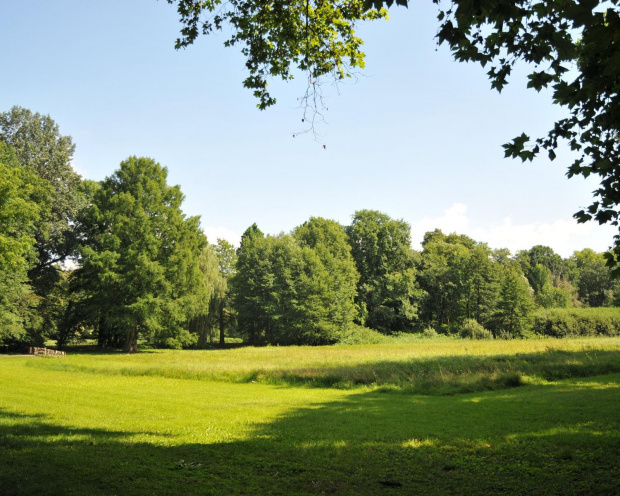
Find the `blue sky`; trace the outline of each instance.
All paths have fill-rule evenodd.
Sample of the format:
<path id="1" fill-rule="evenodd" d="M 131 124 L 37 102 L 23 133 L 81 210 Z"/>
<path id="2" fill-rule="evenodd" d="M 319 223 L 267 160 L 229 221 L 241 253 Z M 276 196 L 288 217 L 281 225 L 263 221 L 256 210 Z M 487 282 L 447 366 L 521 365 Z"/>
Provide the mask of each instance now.
<path id="1" fill-rule="evenodd" d="M 303 126 L 297 100 L 305 90 L 304 79 L 269 84 L 278 105 L 261 113 L 251 93 L 242 87 L 244 60 L 235 48 L 223 48 L 224 35 L 204 37 L 186 50 L 174 51 L 179 25 L 175 8 L 162 0 L 53 0 L 25 0 L 0 4 L 0 44 L 5 48 L 0 83 L 0 112 L 17 105 L 51 116 L 77 145 L 73 167 L 86 178 L 99 180 L 112 173 L 129 155 L 150 156 L 169 168 L 169 183 L 179 184 L 186 196 L 185 213 L 201 216 L 203 228 L 213 243 L 218 236 L 234 241 L 255 221 L 264 232 L 288 231 L 313 216 L 323 216 L 347 224 L 356 209 L 376 209 L 411 223 L 414 248 L 428 229 L 467 234 L 494 247 L 507 247 L 514 251 L 545 243 L 564 256 L 584 247 L 605 251 L 617 231 L 610 226 L 577 225 L 571 214 L 588 204 L 598 181 L 564 177 L 571 155 L 565 150 L 553 164 L 542 158 L 529 165 L 503 158 L 502 144 L 524 131 L 532 136 L 542 135 L 563 112 L 552 105 L 548 94 L 525 90 L 525 72 L 518 72 L 501 96 L 492 90 L 481 67 L 456 63 L 445 48 L 437 49 L 434 40 L 437 25 L 433 4 L 413 4 L 410 9 L 392 9 L 389 20 L 362 25 L 358 32 L 365 41 L 366 69 L 356 80 L 325 89 L 327 124 L 319 127 L 317 141 L 309 134 L 293 137 Z"/>

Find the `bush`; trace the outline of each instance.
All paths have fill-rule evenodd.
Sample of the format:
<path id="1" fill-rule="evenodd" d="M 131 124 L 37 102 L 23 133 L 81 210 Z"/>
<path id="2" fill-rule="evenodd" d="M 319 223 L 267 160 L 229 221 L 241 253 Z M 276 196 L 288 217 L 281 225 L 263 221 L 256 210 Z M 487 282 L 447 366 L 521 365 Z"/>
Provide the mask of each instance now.
<path id="1" fill-rule="evenodd" d="M 503 329 L 500 329 L 500 330 L 496 332 L 496 337 L 499 339 L 505 340 L 509 340 L 514 339 L 514 336 L 509 332 Z"/>
<path id="2" fill-rule="evenodd" d="M 378 344 L 388 342 L 390 338 L 372 329 L 353 324 L 340 334 L 337 344 L 344 344 L 348 345 L 355 344 Z"/>
<path id="3" fill-rule="evenodd" d="M 461 338 L 478 339 L 493 339 L 493 335 L 490 331 L 486 329 L 474 319 L 466 319 L 460 327 L 459 330 L 459 334 Z"/>
<path id="4" fill-rule="evenodd" d="M 615 336 L 620 335 L 620 308 L 583 308 L 538 310 L 534 316 L 533 330 L 538 334 L 553 337 L 594 336 L 598 335 L 607 336 Z"/>
<path id="5" fill-rule="evenodd" d="M 423 336 L 429 338 L 436 338 L 438 335 L 437 331 L 432 327 L 428 326 L 430 327 L 425 328 L 423 332 Z"/>

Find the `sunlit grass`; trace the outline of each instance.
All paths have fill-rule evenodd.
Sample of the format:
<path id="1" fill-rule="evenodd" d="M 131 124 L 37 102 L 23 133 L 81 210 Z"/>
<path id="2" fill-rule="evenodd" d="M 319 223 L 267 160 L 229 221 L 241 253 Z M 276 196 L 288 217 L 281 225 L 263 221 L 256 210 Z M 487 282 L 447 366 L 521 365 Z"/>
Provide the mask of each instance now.
<path id="1" fill-rule="evenodd" d="M 286 412 L 312 401 L 321 401 L 341 398 L 344 393 L 339 391 L 306 391 L 289 388 L 285 389 L 265 385 L 235 384 L 202 381 L 170 380 L 154 377 L 130 377 L 87 374 L 68 372 L 47 372 L 8 360 L 0 361 L 0 406 L 13 405 L 12 412 L 19 414 L 37 413 L 43 415 L 39 421 L 65 427 L 71 431 L 73 436 L 86 436 L 78 430 L 84 427 L 91 429 L 102 429 L 116 433 L 123 442 L 137 443 L 146 442 L 164 445 L 184 443 L 214 443 L 245 439 L 256 422 L 269 422 Z M 95 361 L 102 357 L 90 357 Z"/>
<path id="2" fill-rule="evenodd" d="M 134 355 L 117 353 L 97 356 L 70 353 L 65 360 L 39 360 L 27 362 L 29 366 L 50 370 L 78 371 L 103 375 L 148 376 L 239 383 L 256 382 L 270 384 L 349 388 L 363 386 L 386 387 L 429 394 L 440 394 L 512 387 L 527 383 L 616 372 L 620 372 L 620 338 L 549 339 L 501 341 L 443 340 L 419 340 L 413 343 L 324 347 L 272 347 L 198 351 L 151 351 Z"/>
<path id="3" fill-rule="evenodd" d="M 610 373 L 619 360 L 619 339 L 497 342 L 422 342 L 414 344 L 315 348 L 268 348 L 194 352 L 158 352 L 135 355 L 70 354 L 66 359 L 22 357 L 0 358 L 0 491 L 1 495 L 214 494 L 330 494 L 371 495 L 399 491 L 403 494 L 555 494 L 604 495 L 620 493 L 620 373 Z M 372 371 L 385 382 L 342 386 L 351 377 L 364 377 Z M 522 387 L 491 379 L 494 374 L 516 374 Z M 427 371 L 427 395 L 409 394 Z M 339 380 L 337 389 L 318 379 L 326 370 Z M 301 370 L 308 371 L 308 382 L 289 378 Z M 266 371 L 261 379 L 256 370 Z"/>

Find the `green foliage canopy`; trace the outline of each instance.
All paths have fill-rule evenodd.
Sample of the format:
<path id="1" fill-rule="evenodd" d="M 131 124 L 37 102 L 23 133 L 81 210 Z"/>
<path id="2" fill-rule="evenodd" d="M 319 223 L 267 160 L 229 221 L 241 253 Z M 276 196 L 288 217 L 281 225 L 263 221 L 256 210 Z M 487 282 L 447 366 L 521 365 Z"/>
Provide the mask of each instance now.
<path id="1" fill-rule="evenodd" d="M 313 218 L 293 231 L 293 235 L 265 236 L 254 224 L 244 233 L 238 253 L 237 270 L 232 279 L 234 304 L 238 314 L 239 330 L 246 335 L 251 343 L 290 344 L 309 344 L 314 345 L 334 343 L 351 325 L 357 313 L 354 298 L 358 276 L 342 226 L 333 221 L 319 218 Z"/>
<path id="2" fill-rule="evenodd" d="M 234 246 L 226 240 L 218 238 L 214 248 L 217 256 L 221 284 L 215 294 L 214 302 L 217 306 L 217 311 L 220 336 L 220 345 L 225 345 L 225 335 L 226 329 L 233 329 L 235 322 L 235 314 L 230 296 L 230 282 L 235 273 L 237 256 Z"/>
<path id="3" fill-rule="evenodd" d="M 533 291 L 524 275 L 514 267 L 508 267 L 502 283 L 499 299 L 497 306 L 496 323 L 495 325 L 500 333 L 506 333 L 511 336 L 519 336 L 530 329 L 532 321 L 532 314 L 535 307 L 533 296 Z"/>
<path id="4" fill-rule="evenodd" d="M 76 285 L 88 296 L 82 301 L 86 308 L 84 312 L 97 330 L 100 343 L 117 345 L 123 339 L 125 351 L 136 352 L 139 336 L 157 344 L 174 348 L 190 344 L 196 340 L 188 331 L 188 321 L 197 305 L 196 300 L 204 302 L 207 298 L 205 280 L 199 265 L 199 255 L 206 242 L 197 217 L 185 217 L 180 208 L 184 198 L 179 187 L 166 185 L 167 170 L 151 159 L 131 157 L 120 164 L 120 168 L 91 192 L 91 206 L 85 214 L 85 224 L 89 226 L 88 237 L 82 249 L 82 266 L 75 274 Z"/>
<path id="5" fill-rule="evenodd" d="M 33 310 L 39 299 L 32 293 L 28 278 L 28 272 L 37 261 L 35 242 L 36 228 L 39 222 L 49 211 L 49 204 L 44 201 L 49 195 L 48 185 L 34 174 L 31 170 L 21 167 L 12 148 L 0 141 L 0 344 L 28 340 L 27 329 L 36 317 Z"/>
<path id="6" fill-rule="evenodd" d="M 323 284 L 325 288 L 323 303 L 327 307 L 328 319 L 341 329 L 347 328 L 358 315 L 358 309 L 355 304 L 356 289 L 360 276 L 356 268 L 355 262 L 351 254 L 351 250 L 344 227 L 335 221 L 313 216 L 309 221 L 298 227 L 293 232 L 293 236 L 302 247 L 307 247 L 314 250 L 325 270 Z"/>
<path id="7" fill-rule="evenodd" d="M 410 226 L 404 221 L 391 219 L 388 215 L 374 210 L 360 210 L 355 213 L 351 224 L 346 229 L 353 257 L 360 275 L 357 291 L 357 302 L 365 315 L 365 324 L 371 328 L 386 333 L 408 329 L 417 317 L 418 304 L 421 294 L 416 281 L 416 273 L 414 263 L 414 253 L 410 246 Z"/>
<path id="8" fill-rule="evenodd" d="M 591 307 L 598 307 L 612 304 L 614 296 L 614 291 L 617 287 L 617 282 L 610 277 L 610 273 L 605 264 L 605 259 L 604 254 L 597 253 L 590 249 L 585 249 L 580 251 L 576 251 L 570 259 L 574 264 L 576 268 L 576 284 L 579 296 L 582 302 Z"/>
<path id="9" fill-rule="evenodd" d="M 220 0 L 168 0 L 168 3 L 176 5 L 182 25 L 181 36 L 176 42 L 176 48 L 183 48 L 192 44 L 200 34 L 209 34 L 228 25 L 232 28 L 232 32 L 224 44 L 228 46 L 240 45 L 242 54 L 246 57 L 246 66 L 250 74 L 243 82 L 245 87 L 251 89 L 259 101 L 258 107 L 263 110 L 277 101 L 267 90 L 267 78 L 278 77 L 286 80 L 293 79 L 295 70 L 299 70 L 308 74 L 310 87 L 317 83 L 316 79 L 328 74 L 337 79 L 350 77 L 352 69 L 364 67 L 364 55 L 361 51 L 362 40 L 355 35 L 354 26 L 357 21 L 386 17 L 387 11 L 366 10 L 361 0 L 315 1 L 304 0 L 282 1 L 231 0 L 225 3 Z"/>
<path id="10" fill-rule="evenodd" d="M 58 126 L 50 116 L 41 115 L 24 108 L 16 106 L 9 111 L 0 113 L 0 140 L 11 146 L 15 151 L 17 160 L 19 164 L 32 170 L 36 175 L 49 184 L 51 208 L 41 216 L 36 231 L 37 249 L 39 253 L 34 278 L 44 277 L 45 271 L 74 254 L 77 247 L 76 233 L 72 226 L 86 202 L 80 190 L 81 177 L 72 169 L 71 162 L 75 148 L 70 136 L 61 135 Z"/>
<path id="11" fill-rule="evenodd" d="M 474 319 L 482 325 L 488 325 L 494 315 L 501 278 L 501 265 L 493 256 L 492 250 L 484 243 L 478 243 L 467 236 L 454 234 L 445 235 L 439 229 L 425 234 L 419 272 L 420 283 L 426 294 L 424 305 L 424 317 L 429 321 L 433 321 L 442 326 L 460 322 L 464 319 Z"/>
<path id="12" fill-rule="evenodd" d="M 76 256 L 79 238 L 77 219 L 86 202 L 81 190 L 81 178 L 70 165 L 75 147 L 70 137 L 60 134 L 58 125 L 51 118 L 21 107 L 16 106 L 0 114 L 0 142 L 8 144 L 14 149 L 17 163 L 46 186 L 38 189 L 36 203 L 41 206 L 34 231 L 36 255 L 29 269 L 28 276 L 37 298 L 37 316 L 27 325 L 30 339 L 41 345 L 45 339 L 55 335 L 59 316 L 64 312 L 63 296 L 59 290 L 65 278 L 61 271 L 61 266 L 68 258 Z"/>

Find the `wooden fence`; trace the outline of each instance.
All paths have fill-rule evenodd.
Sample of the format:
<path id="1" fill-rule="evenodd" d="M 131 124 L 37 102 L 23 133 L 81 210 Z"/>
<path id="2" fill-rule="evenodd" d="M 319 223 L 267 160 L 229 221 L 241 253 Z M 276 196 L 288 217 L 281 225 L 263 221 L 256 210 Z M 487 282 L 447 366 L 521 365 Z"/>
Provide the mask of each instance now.
<path id="1" fill-rule="evenodd" d="M 45 348 L 35 347 L 29 347 L 29 354 L 37 356 L 46 356 L 65 357 L 66 353 L 63 351 L 59 351 Z"/>

